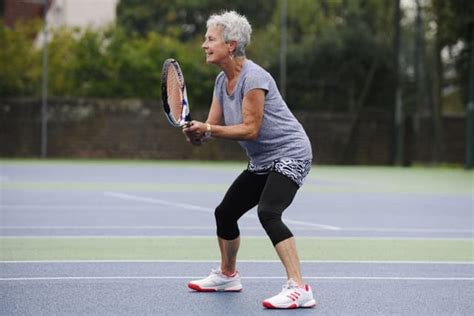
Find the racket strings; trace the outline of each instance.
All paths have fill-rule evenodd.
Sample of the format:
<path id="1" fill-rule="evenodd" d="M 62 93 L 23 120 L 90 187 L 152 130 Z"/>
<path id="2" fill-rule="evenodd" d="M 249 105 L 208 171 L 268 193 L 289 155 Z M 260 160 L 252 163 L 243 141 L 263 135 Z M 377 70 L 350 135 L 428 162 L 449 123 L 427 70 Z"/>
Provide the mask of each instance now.
<path id="1" fill-rule="evenodd" d="M 186 101 L 183 94 L 183 85 L 180 78 L 178 74 L 173 66 L 168 68 L 167 77 L 167 89 L 168 103 L 170 107 L 171 114 L 175 120 L 175 121 L 179 122 L 183 119 L 182 115 L 183 111 L 183 107 L 186 106 Z"/>

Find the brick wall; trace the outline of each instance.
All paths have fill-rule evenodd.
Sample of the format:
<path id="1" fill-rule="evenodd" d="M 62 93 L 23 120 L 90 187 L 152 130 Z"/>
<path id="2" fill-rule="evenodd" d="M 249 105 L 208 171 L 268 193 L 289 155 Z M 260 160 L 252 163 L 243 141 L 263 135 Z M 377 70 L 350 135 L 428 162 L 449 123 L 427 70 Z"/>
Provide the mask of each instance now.
<path id="1" fill-rule="evenodd" d="M 162 113 L 161 105 L 156 101 L 132 100 L 78 99 L 56 99 L 49 102 L 48 145 L 48 157 L 61 158 L 116 158 L 139 159 L 186 159 L 209 160 L 246 160 L 245 154 L 236 142 L 224 140 L 215 140 L 200 147 L 194 147 L 187 144 L 179 130 L 170 126 Z M 367 111 L 358 116 L 343 114 L 296 112 L 295 114 L 303 125 L 311 140 L 316 163 L 327 164 L 346 164 L 387 165 L 392 163 L 393 121 L 391 115 L 380 111 Z M 41 101 L 34 99 L 15 99 L 0 99 L 0 157 L 39 157 L 41 145 Z M 443 152 L 444 162 L 455 163 L 463 163 L 465 135 L 464 130 L 464 117 L 460 116 L 454 117 L 444 117 Z M 429 162 L 429 122 L 428 118 L 417 122 L 417 134 L 408 127 L 405 141 L 407 162 Z M 193 118 L 203 120 L 207 115 L 207 111 L 193 111 Z M 407 126 L 413 126 L 413 120 L 407 119 Z"/>
<path id="2" fill-rule="evenodd" d="M 3 7 L 4 5 L 4 22 L 7 26 L 12 27 L 17 21 L 22 20 L 29 20 L 32 18 L 37 17 L 42 18 L 44 13 L 43 9 L 44 7 L 44 3 L 34 3 L 34 1 L 7 0 L 6 0 L 4 0 Z M 48 8 L 51 4 L 53 0 L 48 0 Z"/>

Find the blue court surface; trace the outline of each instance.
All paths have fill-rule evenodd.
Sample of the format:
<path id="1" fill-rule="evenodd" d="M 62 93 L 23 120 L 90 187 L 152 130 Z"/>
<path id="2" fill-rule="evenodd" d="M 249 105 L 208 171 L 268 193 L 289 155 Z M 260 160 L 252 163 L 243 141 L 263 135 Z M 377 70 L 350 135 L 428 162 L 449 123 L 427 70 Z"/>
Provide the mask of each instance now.
<path id="1" fill-rule="evenodd" d="M 314 166 L 305 184 L 284 214 L 284 219 L 296 237 L 306 282 L 312 286 L 317 304 L 316 308 L 286 311 L 264 310 L 261 300 L 278 293 L 286 280 L 284 271 L 258 221 L 256 210 L 252 210 L 240 220 L 242 247 L 238 267 L 243 279 L 244 290 L 239 293 L 196 293 L 187 289 L 188 280 L 203 277 L 219 265 L 213 211 L 232 181 L 246 167 L 244 163 L 85 161 L 23 161 L 3 160 L 0 171 L 0 315 L 334 315 L 474 315 L 473 173 L 459 169 Z"/>

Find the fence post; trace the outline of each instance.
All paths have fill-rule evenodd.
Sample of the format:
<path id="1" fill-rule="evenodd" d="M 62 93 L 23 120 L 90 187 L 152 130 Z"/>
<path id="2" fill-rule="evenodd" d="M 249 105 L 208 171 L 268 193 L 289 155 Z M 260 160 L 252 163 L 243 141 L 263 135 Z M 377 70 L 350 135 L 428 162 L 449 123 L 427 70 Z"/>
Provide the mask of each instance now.
<path id="1" fill-rule="evenodd" d="M 471 22 L 469 26 L 470 43 L 469 50 L 470 59 L 469 82 L 469 86 L 468 101 L 466 111 L 466 144 L 465 167 L 467 169 L 472 169 L 474 166 L 474 22 Z"/>

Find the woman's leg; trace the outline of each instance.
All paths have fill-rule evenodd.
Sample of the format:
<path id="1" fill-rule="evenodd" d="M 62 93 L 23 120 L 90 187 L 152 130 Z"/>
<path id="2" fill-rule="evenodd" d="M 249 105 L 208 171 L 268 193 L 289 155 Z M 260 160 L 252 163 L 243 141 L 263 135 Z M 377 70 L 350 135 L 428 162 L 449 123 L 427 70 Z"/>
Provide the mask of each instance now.
<path id="1" fill-rule="evenodd" d="M 287 275 L 287 279 L 293 279 L 301 288 L 305 284 L 301 274 L 301 270 L 299 257 L 297 251 L 295 239 L 294 237 L 290 237 L 278 243 L 275 248 L 281 261 L 285 268 Z"/>
<path id="2" fill-rule="evenodd" d="M 301 286 L 304 284 L 301 274 L 300 263 L 297 251 L 295 239 L 287 226 L 283 222 L 281 218 L 283 212 L 291 203 L 298 189 L 297 185 L 287 177 L 277 172 L 271 172 L 269 175 L 259 203 L 258 212 L 259 218 L 263 226 L 271 240 L 286 271 L 288 279 L 292 279 Z"/>
<path id="3" fill-rule="evenodd" d="M 236 261 L 240 243 L 240 233 L 237 222 L 239 218 L 258 203 L 261 194 L 266 181 L 267 175 L 258 175 L 245 170 L 239 176 L 232 184 L 225 195 L 222 201 L 215 211 L 215 215 L 219 248 L 221 253 L 221 270 L 223 274 L 230 275 L 236 271 Z"/>
<path id="4" fill-rule="evenodd" d="M 222 238 L 218 237 L 218 242 L 221 255 L 221 266 L 220 268 L 222 273 L 230 277 L 236 270 L 236 266 L 237 254 L 239 249 L 240 243 L 240 237 L 238 237 L 233 240 L 226 240 Z"/>

